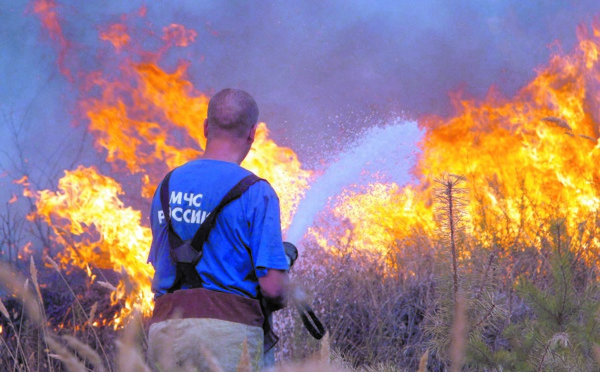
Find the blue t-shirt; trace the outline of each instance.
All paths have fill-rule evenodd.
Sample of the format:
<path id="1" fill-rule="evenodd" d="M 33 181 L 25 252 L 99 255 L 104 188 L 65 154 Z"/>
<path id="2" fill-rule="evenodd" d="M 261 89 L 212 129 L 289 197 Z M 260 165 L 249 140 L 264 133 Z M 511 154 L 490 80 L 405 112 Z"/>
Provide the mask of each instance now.
<path id="1" fill-rule="evenodd" d="M 205 288 L 213 290 L 241 295 L 246 297 L 257 298 L 259 288 L 258 278 L 266 275 L 268 269 L 289 270 L 282 243 L 279 200 L 271 185 L 263 180 L 254 184 L 238 199 L 234 200 L 223 208 L 217 217 L 216 223 L 203 247 L 203 255 L 196 267 Z M 251 172 L 233 163 L 215 160 L 202 159 L 189 162 L 173 171 L 170 178 L 169 185 L 171 222 L 175 231 L 183 241 L 191 239 L 208 214 L 217 206 L 226 193 Z M 157 297 L 164 294 L 174 284 L 176 269 L 171 257 L 165 218 L 161 206 L 159 186 L 153 198 L 150 219 L 153 238 L 148 260 L 155 268 L 155 274 L 151 288 Z"/>

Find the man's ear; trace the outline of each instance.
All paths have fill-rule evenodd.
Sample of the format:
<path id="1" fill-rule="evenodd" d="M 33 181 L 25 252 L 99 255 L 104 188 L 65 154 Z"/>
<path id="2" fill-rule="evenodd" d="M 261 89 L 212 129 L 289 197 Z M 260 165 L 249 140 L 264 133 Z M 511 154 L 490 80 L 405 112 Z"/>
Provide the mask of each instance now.
<path id="1" fill-rule="evenodd" d="M 258 123 L 251 128 L 248 138 L 248 142 L 251 143 L 253 143 L 255 138 L 256 131 L 257 129 Z"/>
<path id="2" fill-rule="evenodd" d="M 207 140 L 208 138 L 208 123 L 207 119 L 205 119 L 203 124 L 204 136 Z"/>

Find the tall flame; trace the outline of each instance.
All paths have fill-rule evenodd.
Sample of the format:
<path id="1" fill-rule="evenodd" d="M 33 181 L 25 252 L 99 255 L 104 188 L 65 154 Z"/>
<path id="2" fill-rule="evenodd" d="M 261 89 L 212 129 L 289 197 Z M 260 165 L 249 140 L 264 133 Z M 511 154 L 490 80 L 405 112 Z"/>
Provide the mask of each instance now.
<path id="1" fill-rule="evenodd" d="M 90 266 L 101 269 L 111 269 L 118 272 L 124 271 L 128 278 L 128 282 L 121 281 L 111 296 L 112 303 L 122 303 L 123 307 L 121 314 L 115 321 L 115 326 L 119 326 L 123 321 L 122 317 L 130 314 L 136 303 L 147 316 L 152 308 L 152 296 L 150 284 L 154 269 L 149 265 L 144 264 L 152 236 L 149 228 L 142 226 L 140 212 L 125 206 L 118 196 L 124 194 L 121 186 L 113 179 L 99 174 L 95 168 L 80 167 L 73 171 L 66 171 L 64 177 L 59 180 L 58 191 L 42 190 L 37 195 L 36 214 L 42 217 L 54 231 L 54 240 L 66 249 L 60 253 L 60 263 L 65 267 L 72 265 L 83 268 Z"/>
<path id="2" fill-rule="evenodd" d="M 599 211 L 600 203 L 600 91 L 600 65 L 599 60 L 600 24 L 597 20 L 590 33 L 584 26 L 578 29 L 579 46 L 569 55 L 554 55 L 548 66 L 539 70 L 537 77 L 510 100 L 502 98 L 493 88 L 483 102 L 462 99 L 455 94 L 454 101 L 458 114 L 450 119 L 429 116 L 419 122 L 427 130 L 421 145 L 423 152 L 418 164 L 420 185 L 401 188 L 394 185 L 376 183 L 361 191 L 346 192 L 336 199 L 332 213 L 340 220 L 347 219 L 352 227 L 351 246 L 357 249 L 369 246 L 384 253 L 400 241 L 412 236 L 414 229 L 434 237 L 436 227 L 433 206 L 435 180 L 447 172 L 466 176 L 469 202 L 466 207 L 467 227 L 485 242 L 490 225 L 503 234 L 527 234 L 535 243 L 535 232 L 541 222 L 549 218 L 560 217 L 569 220 L 571 232 Z M 339 230 L 318 229 L 312 232 L 323 245 L 331 244 L 331 234 L 340 234 Z M 587 259 L 596 261 L 600 243 L 596 237 L 588 247 Z"/>
<path id="3" fill-rule="evenodd" d="M 571 54 L 553 56 L 547 67 L 540 69 L 536 78 L 511 99 L 502 98 L 493 88 L 482 103 L 453 96 L 457 114 L 449 119 L 432 116 L 420 120 L 426 131 L 417 171 L 421 183 L 405 187 L 378 182 L 361 189 L 348 189 L 333 199 L 330 212 L 340 222 L 341 229 L 313 228 L 310 232 L 322 246 L 334 252 L 344 245 L 353 249 L 371 250 L 381 257 L 418 234 L 434 236 L 436 227 L 432 202 L 435 180 L 446 172 L 467 177 L 469 200 L 466 210 L 470 231 L 485 240 L 486 234 L 482 226 L 494 226 L 508 235 L 525 226 L 527 235 L 544 219 L 556 216 L 568 217 L 573 227 L 600 208 L 599 136 L 600 112 L 600 22 L 595 22 L 591 32 L 583 26 L 578 29 L 579 45 Z M 186 78 L 187 64 L 181 62 L 173 73 L 166 72 L 155 62 L 170 47 L 183 47 L 194 41 L 196 33 L 177 24 L 163 28 L 164 47 L 148 61 L 135 62 L 135 58 L 125 58 L 116 73 L 106 71 L 86 74 L 86 98 L 80 103 L 97 144 L 117 171 L 127 170 L 141 179 L 140 195 L 148 199 L 167 170 L 202 155 L 204 146 L 202 123 L 206 115 L 208 97 L 198 92 Z M 120 271 L 122 266 L 135 285 L 132 291 L 126 291 L 124 282 L 113 295 L 113 300 L 124 303 L 124 310 L 115 321 L 116 327 L 137 303 L 147 314 L 151 308 L 149 284 L 153 269 L 144 262 L 151 238 L 140 213 L 127 206 L 118 198 L 124 191 L 115 179 L 100 175 L 95 168 L 81 168 L 67 172 L 55 192 L 46 190 L 36 193 L 38 214 L 54 228 L 57 243 L 66 247 L 60 262 L 81 267 L 91 261 L 98 267 Z M 283 226 L 287 226 L 311 179 L 311 172 L 304 170 L 293 151 L 276 145 L 269 137 L 266 124 L 260 123 L 255 145 L 243 165 L 271 182 L 281 198 Z M 101 39 L 110 42 L 118 54 L 127 51 L 133 42 L 124 25 L 113 25 L 100 34 Z M 35 4 L 51 4 L 41 8 L 42 19 L 54 19 L 51 1 L 37 0 Z M 597 256 L 600 241 L 593 239 L 588 247 L 590 260 Z"/>
<path id="4" fill-rule="evenodd" d="M 447 121 L 434 117 L 423 121 L 430 130 L 423 144 L 424 154 L 419 167 L 427 183 L 444 171 L 467 176 L 472 200 L 468 208 L 472 220 L 476 223 L 486 216 L 500 216 L 514 222 L 510 229 L 517 229 L 520 221 L 532 226 L 549 217 L 565 217 L 575 224 L 600 208 L 600 174 L 597 166 L 599 159 L 599 121 L 600 65 L 598 61 L 598 52 L 600 23 L 595 23 L 591 34 L 582 26 L 578 31 L 579 47 L 567 56 L 554 55 L 548 66 L 540 70 L 537 77 L 510 101 L 498 98 L 493 90 L 482 104 L 456 99 L 459 115 Z M 483 205 L 488 212 L 480 213 Z M 485 221 L 495 223 L 501 221 Z"/>
<path id="5" fill-rule="evenodd" d="M 98 73 L 91 76 L 90 81 L 92 87 L 100 88 L 101 96 L 84 101 L 81 105 L 89 120 L 89 129 L 96 137 L 96 144 L 107 152 L 106 160 L 112 163 L 120 162 L 132 173 L 145 173 L 142 195 L 146 197 L 151 196 L 156 185 L 168 170 L 200 156 L 205 143 L 203 132 L 203 121 L 206 116 L 208 98 L 195 90 L 190 82 L 184 79 L 186 65 L 180 65 L 175 72 L 168 74 L 153 63 L 133 64 L 127 61 L 122 68 L 123 74 L 117 79 L 110 80 Z"/>
<path id="6" fill-rule="evenodd" d="M 196 90 L 186 78 L 187 64 L 181 62 L 173 73 L 167 73 L 154 62 L 134 62 L 132 58 L 124 58 L 116 75 L 112 70 L 100 71 L 86 74 L 82 100 L 79 105 L 89 121 L 89 131 L 94 134 L 97 147 L 106 153 L 106 159 L 118 173 L 124 171 L 140 177 L 141 187 L 136 192 L 148 200 L 167 171 L 202 155 L 205 144 L 203 125 L 207 110 L 208 97 Z M 152 266 L 145 263 L 151 242 L 151 233 L 140 212 L 125 204 L 120 198 L 127 192 L 114 178 L 101 175 L 95 167 L 80 167 L 73 171 L 65 171 L 65 176 L 59 180 L 58 191 L 45 190 L 34 193 L 37 209 L 34 215 L 46 221 L 53 228 L 55 244 L 65 247 L 58 260 L 65 267 L 71 265 L 82 268 L 111 269 L 126 275 L 112 293 L 112 302 L 121 304 L 122 309 L 112 323 L 118 328 L 136 307 L 148 316 L 153 306 L 150 285 L 153 274 Z M 283 226 L 287 227 L 298 203 L 308 185 L 310 172 L 303 169 L 293 151 L 276 145 L 269 137 L 268 129 L 264 123 L 260 123 L 252 150 L 243 165 L 260 176 L 270 181 L 281 198 Z M 150 53 L 155 61 L 172 46 L 184 47 L 195 40 L 196 32 L 179 25 L 164 27 L 163 46 L 158 53 Z M 116 23 L 100 33 L 100 39 L 110 42 L 118 54 L 127 51 L 132 41 L 125 25 Z"/>
<path id="7" fill-rule="evenodd" d="M 51 39 L 58 45 L 59 49 L 58 63 L 61 73 L 67 77 L 72 81 L 72 73 L 66 65 L 66 58 L 70 44 L 64 36 L 56 9 L 57 6 L 54 0 L 35 0 L 33 3 L 33 9 L 36 14 L 38 14 Z"/>
<path id="8" fill-rule="evenodd" d="M 167 73 L 154 64 L 144 64 L 129 65 L 124 68 L 129 74 L 125 80 L 106 81 L 98 74 L 94 75 L 93 84 L 101 88 L 102 96 L 82 103 L 90 122 L 89 130 L 96 135 L 98 146 L 107 151 L 107 162 L 121 161 L 131 173 L 144 173 L 142 195 L 149 198 L 166 171 L 202 155 L 205 144 L 203 125 L 207 110 L 208 98 L 194 89 L 192 84 L 184 78 L 187 65 L 182 65 L 172 74 Z M 296 155 L 292 150 L 277 146 L 268 136 L 268 128 L 260 122 L 252 150 L 242 165 L 271 182 L 281 199 L 282 209 L 282 220 L 284 227 L 289 226 L 293 212 L 307 187 L 310 172 L 302 169 Z"/>

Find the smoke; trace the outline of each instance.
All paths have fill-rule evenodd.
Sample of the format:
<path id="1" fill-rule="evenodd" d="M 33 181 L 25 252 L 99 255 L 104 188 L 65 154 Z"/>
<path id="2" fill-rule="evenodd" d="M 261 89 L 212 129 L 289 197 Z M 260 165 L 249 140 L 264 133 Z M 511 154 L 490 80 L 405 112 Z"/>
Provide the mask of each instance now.
<path id="1" fill-rule="evenodd" d="M 367 126 L 400 113 L 416 118 L 424 114 L 449 115 L 452 111 L 448 93 L 461 88 L 469 96 L 483 97 L 493 84 L 505 95 L 512 95 L 534 76 L 536 67 L 545 64 L 552 50 L 570 50 L 576 41 L 577 24 L 590 25 L 593 14 L 600 14 L 600 3 L 594 0 L 533 2 L 488 0 L 473 0 L 460 3 L 439 0 L 413 1 L 317 1 L 295 2 L 196 1 L 160 2 L 128 1 L 85 2 L 65 0 L 57 2 L 57 11 L 66 39 L 70 41 L 67 67 L 87 71 L 105 68 L 113 63 L 106 52 L 111 46 L 97 36 L 110 23 L 125 22 L 142 47 L 151 49 L 162 28 L 172 23 L 182 24 L 198 33 L 195 43 L 186 48 L 177 48 L 161 59 L 161 65 L 172 70 L 180 58 L 190 61 L 189 77 L 198 90 L 211 94 L 225 87 L 240 87 L 254 95 L 261 109 L 260 119 L 267 123 L 276 141 L 295 150 L 303 161 L 320 161 L 325 153 L 339 152 Z M 21 136 L 22 145 L 26 147 L 25 155 L 32 163 L 45 161 L 60 146 L 60 160 L 67 166 L 79 157 L 93 161 L 91 145 L 82 153 L 64 137 L 73 135 L 73 123 L 86 124 L 75 112 L 76 89 L 58 69 L 58 52 L 28 3 L 0 0 L 0 39 L 3 47 L 0 62 L 3 73 L 0 83 L 0 123 L 5 130 L 9 122 L 22 123 L 28 128 Z M 6 150 L 15 146 L 8 130 L 0 143 Z M 138 14 L 142 7 L 146 9 L 144 17 Z M 11 167 L 5 158 L 1 167 Z M 5 155 L 15 156 L 9 149 Z"/>

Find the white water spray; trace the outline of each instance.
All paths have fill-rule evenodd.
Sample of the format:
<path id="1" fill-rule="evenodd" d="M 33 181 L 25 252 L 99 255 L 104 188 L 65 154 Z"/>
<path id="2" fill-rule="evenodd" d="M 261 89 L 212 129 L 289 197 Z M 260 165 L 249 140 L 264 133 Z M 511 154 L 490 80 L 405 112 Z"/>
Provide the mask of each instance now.
<path id="1" fill-rule="evenodd" d="M 391 123 L 383 127 L 372 128 L 364 133 L 362 140 L 357 142 L 346 151 L 339 155 L 339 160 L 331 165 L 322 176 L 313 183 L 301 202 L 288 230 L 286 240 L 298 246 L 300 241 L 312 224 L 315 217 L 325 206 L 328 199 L 340 193 L 345 187 L 360 181 L 361 174 L 365 173 L 383 177 L 387 181 L 394 182 L 402 186 L 410 181 L 410 170 L 415 163 L 419 151 L 417 144 L 421 139 L 423 133 L 418 127 L 416 122 L 397 119 Z"/>

